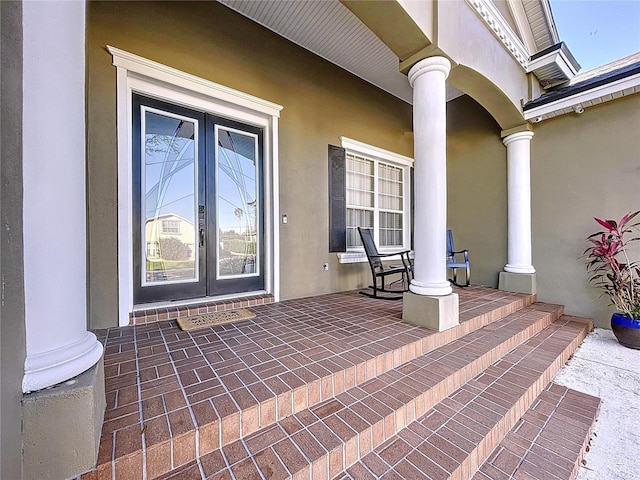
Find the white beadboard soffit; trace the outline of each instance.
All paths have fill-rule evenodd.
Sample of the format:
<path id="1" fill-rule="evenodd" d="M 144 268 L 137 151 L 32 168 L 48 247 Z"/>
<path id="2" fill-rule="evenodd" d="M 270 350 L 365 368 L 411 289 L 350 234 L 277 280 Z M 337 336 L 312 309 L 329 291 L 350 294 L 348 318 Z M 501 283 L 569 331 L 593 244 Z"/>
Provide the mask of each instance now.
<path id="1" fill-rule="evenodd" d="M 218 0 L 224 5 L 283 37 L 406 102 L 412 105 L 413 93 L 406 76 L 399 71 L 399 58 L 347 8 L 338 1 L 298 1 L 286 2 L 274 0 L 257 1 L 253 0 Z M 452 87 L 447 86 L 447 101 L 459 97 L 463 93 Z"/>

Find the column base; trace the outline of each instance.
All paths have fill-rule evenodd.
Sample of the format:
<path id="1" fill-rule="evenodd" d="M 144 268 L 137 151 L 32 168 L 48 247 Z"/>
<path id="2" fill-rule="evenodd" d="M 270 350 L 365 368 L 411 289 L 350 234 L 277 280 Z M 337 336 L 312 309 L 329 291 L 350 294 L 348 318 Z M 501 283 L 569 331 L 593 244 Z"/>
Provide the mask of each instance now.
<path id="1" fill-rule="evenodd" d="M 33 392 L 59 384 L 80 374 L 95 365 L 103 355 L 103 346 L 92 332 L 85 332 L 83 338 L 72 344 L 64 345 L 49 351 L 32 355 L 28 355 L 25 361 L 25 374 L 23 380 L 23 393 Z"/>
<path id="2" fill-rule="evenodd" d="M 420 283 L 413 279 L 409 286 L 410 291 L 418 295 L 433 296 L 443 296 L 450 295 L 452 292 L 451 282 L 447 281 L 439 283 L 424 284 Z"/>
<path id="3" fill-rule="evenodd" d="M 536 273 L 516 273 L 506 272 L 502 271 L 499 276 L 499 284 L 498 289 L 500 290 L 520 293 L 531 294 L 535 295 L 537 292 L 537 288 Z"/>
<path id="4" fill-rule="evenodd" d="M 403 307 L 402 320 L 409 323 L 438 331 L 443 331 L 459 325 L 459 295 L 454 293 L 444 296 L 430 296 L 418 295 L 411 292 L 406 292 L 403 297 Z"/>
<path id="5" fill-rule="evenodd" d="M 504 272 L 519 274 L 532 274 L 536 272 L 535 268 L 531 265 L 517 265 L 507 264 L 504 268 Z"/>
<path id="6" fill-rule="evenodd" d="M 100 437 L 106 404 L 103 359 L 85 372 L 53 388 L 23 395 L 24 463 L 24 479 L 61 478 L 74 478 L 96 466 Z"/>

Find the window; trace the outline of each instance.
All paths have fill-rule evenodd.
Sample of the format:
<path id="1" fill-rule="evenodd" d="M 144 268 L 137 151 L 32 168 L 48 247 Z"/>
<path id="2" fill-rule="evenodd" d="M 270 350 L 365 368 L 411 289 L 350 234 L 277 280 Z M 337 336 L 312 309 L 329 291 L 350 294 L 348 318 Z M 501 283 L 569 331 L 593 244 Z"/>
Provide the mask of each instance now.
<path id="1" fill-rule="evenodd" d="M 162 223 L 162 233 L 165 234 L 180 234 L 180 221 L 176 220 L 163 220 Z"/>
<path id="2" fill-rule="evenodd" d="M 403 168 L 380 161 L 354 154 L 347 151 L 346 180 L 347 224 L 347 249 L 361 246 L 357 227 L 364 227 L 373 228 L 376 235 L 379 248 L 404 246 L 404 189 L 403 180 L 404 172 Z"/>
<path id="3" fill-rule="evenodd" d="M 352 251 L 362 249 L 357 227 L 365 227 L 374 229 L 374 237 L 380 250 L 410 249 L 410 169 L 413 163 L 412 159 L 347 139 L 342 137 L 342 145 L 346 150 L 346 223 L 347 249 Z"/>

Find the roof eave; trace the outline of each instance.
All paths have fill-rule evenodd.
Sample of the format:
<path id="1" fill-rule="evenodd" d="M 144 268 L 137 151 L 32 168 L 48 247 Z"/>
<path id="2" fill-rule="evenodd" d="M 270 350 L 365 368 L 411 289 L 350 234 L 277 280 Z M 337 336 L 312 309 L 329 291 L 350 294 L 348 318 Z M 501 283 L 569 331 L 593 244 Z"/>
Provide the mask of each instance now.
<path id="1" fill-rule="evenodd" d="M 613 76 L 606 81 L 592 83 L 583 87 L 577 84 L 571 88 L 567 88 L 567 94 L 548 102 L 530 102 L 529 106 L 525 105 L 523 110 L 525 119 L 532 123 L 535 123 L 569 113 L 581 114 L 586 108 L 630 95 L 640 93 L 640 63 L 624 75 Z"/>

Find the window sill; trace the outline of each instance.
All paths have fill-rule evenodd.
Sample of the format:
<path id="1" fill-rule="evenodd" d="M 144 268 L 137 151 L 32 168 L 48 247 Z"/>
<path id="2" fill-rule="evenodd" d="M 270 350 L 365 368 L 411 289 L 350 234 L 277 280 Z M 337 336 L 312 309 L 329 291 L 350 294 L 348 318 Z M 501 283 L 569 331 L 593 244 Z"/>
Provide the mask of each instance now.
<path id="1" fill-rule="evenodd" d="M 338 260 L 340 264 L 359 263 L 363 263 L 368 261 L 365 252 L 360 252 L 355 251 L 353 252 L 345 252 L 337 253 Z M 394 256 L 388 257 L 383 261 L 393 261 L 397 262 L 402 260 L 398 254 Z M 413 259 L 414 255 L 413 250 L 409 254 L 409 258 Z M 381 254 L 386 252 L 380 252 Z"/>

